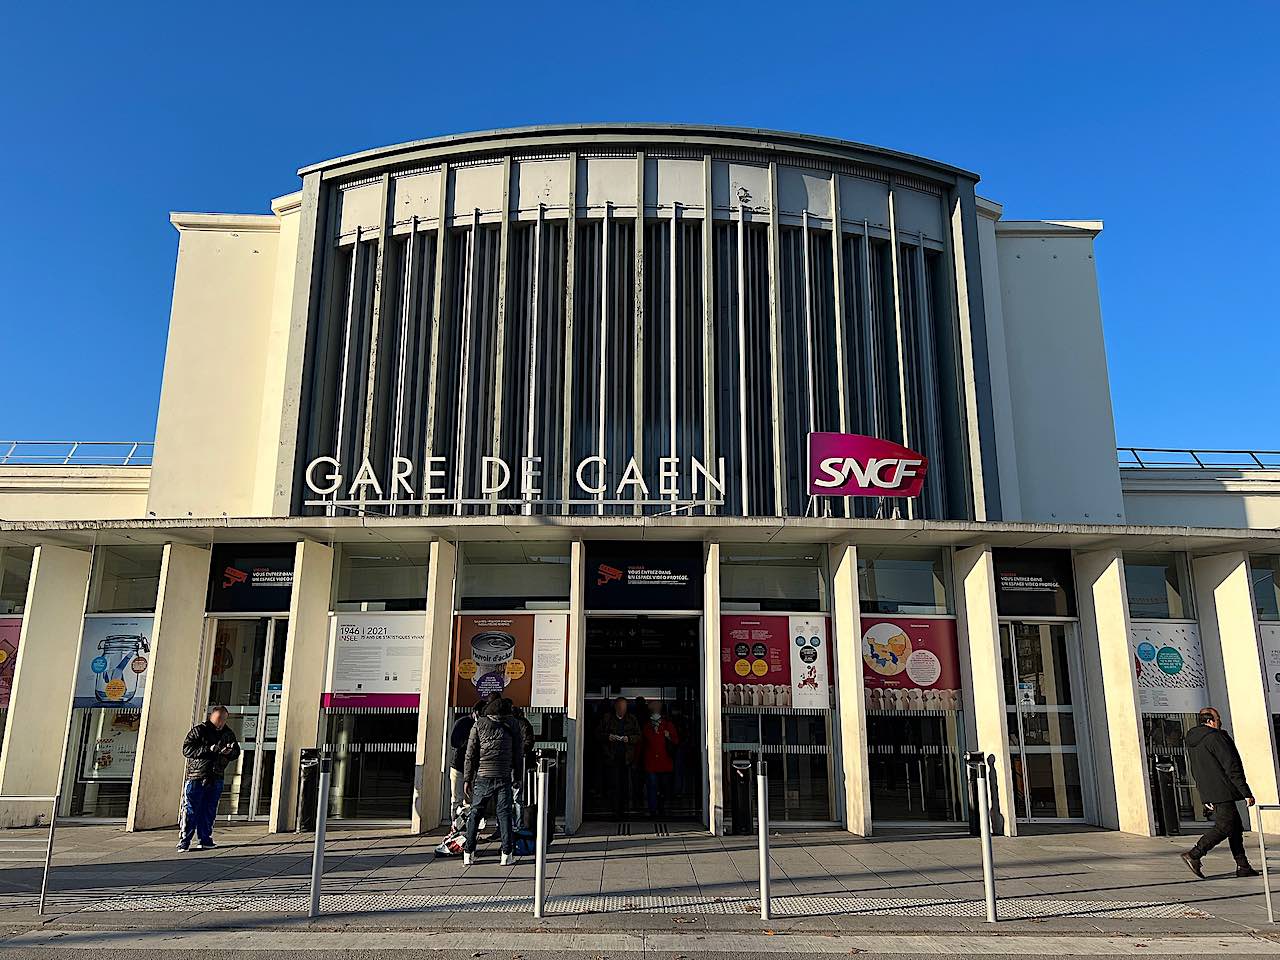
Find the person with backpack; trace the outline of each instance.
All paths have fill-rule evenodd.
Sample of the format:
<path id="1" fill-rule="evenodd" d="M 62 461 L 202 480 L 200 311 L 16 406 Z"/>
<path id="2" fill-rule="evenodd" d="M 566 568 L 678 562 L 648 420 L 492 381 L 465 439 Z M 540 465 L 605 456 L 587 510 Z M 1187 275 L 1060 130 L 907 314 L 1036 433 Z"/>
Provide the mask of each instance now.
<path id="1" fill-rule="evenodd" d="M 515 863 L 513 820 L 513 777 L 522 775 L 523 737 L 512 713 L 511 700 L 499 698 L 489 703 L 482 714 L 477 717 L 470 733 L 465 754 L 463 775 L 464 793 L 471 805 L 468 815 L 463 847 L 464 865 L 474 864 L 480 809 L 489 796 L 494 796 L 501 847 L 501 864 L 507 866 Z"/>

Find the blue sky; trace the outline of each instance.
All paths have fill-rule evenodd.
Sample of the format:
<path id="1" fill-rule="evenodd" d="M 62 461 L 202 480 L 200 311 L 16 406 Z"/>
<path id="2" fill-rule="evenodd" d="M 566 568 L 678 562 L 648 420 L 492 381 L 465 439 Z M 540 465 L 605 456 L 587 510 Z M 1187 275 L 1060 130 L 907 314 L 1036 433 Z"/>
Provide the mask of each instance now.
<path id="1" fill-rule="evenodd" d="M 1280 448 L 1275 398 L 1280 205 L 1274 180 L 1280 143 L 1280 4 L 1084 3 L 1065 4 L 785 3 L 404 4 L 10 4 L 0 38 L 0 170 L 6 223 L 0 233 L 0 320 L 6 360 L 0 380 L 0 438 L 137 439 L 154 435 L 177 239 L 169 210 L 267 212 L 269 199 L 296 189 L 298 166 L 364 148 L 463 130 L 561 121 L 652 120 L 764 126 L 842 137 L 921 154 L 980 172 L 980 192 L 1002 202 L 1010 218 L 1102 218 L 1098 262 L 1119 443 L 1148 445 Z"/>

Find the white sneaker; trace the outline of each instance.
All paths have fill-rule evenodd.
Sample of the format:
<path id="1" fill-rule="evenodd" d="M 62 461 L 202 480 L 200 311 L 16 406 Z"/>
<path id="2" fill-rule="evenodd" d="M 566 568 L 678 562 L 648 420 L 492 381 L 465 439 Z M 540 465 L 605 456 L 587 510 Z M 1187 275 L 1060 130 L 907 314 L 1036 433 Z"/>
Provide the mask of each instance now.
<path id="1" fill-rule="evenodd" d="M 511 866 L 516 864 L 516 857 L 514 853 L 503 853 L 501 856 L 501 866 Z"/>
<path id="2" fill-rule="evenodd" d="M 472 865 L 475 861 L 475 856 L 473 852 L 463 850 L 463 865 Z"/>

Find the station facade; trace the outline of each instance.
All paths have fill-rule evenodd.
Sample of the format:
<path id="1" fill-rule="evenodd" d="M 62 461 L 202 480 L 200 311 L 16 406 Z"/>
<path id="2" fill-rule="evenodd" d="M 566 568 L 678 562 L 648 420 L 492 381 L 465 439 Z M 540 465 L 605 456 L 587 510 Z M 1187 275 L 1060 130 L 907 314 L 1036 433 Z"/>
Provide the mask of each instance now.
<path id="1" fill-rule="evenodd" d="M 1007 220 L 968 171 L 882 149 L 790 133 L 705 127 L 602 125 L 496 131 L 408 143 L 303 168 L 300 189 L 261 215 L 173 214 L 181 238 L 155 446 L 11 444 L 0 467 L 1 794 L 60 794 L 62 816 L 124 820 L 130 830 L 172 825 L 182 778 L 181 735 L 213 703 L 227 704 L 245 752 L 229 774 L 221 814 L 295 827 L 301 751 L 325 747 L 336 757 L 331 816 L 437 830 L 447 812 L 448 733 L 457 714 L 491 691 L 511 698 L 557 758 L 556 810 L 567 829 L 616 814 L 597 733 L 615 697 L 670 718 L 679 732 L 664 813 L 722 831 L 733 817 L 730 761 L 759 754 L 769 761 L 773 823 L 838 825 L 860 835 L 901 827 L 951 829 L 969 817 L 963 752 L 990 756 L 999 828 L 1076 821 L 1146 835 L 1156 829 L 1151 780 L 1157 759 L 1175 764 L 1179 813 L 1191 824 L 1201 809 L 1181 743 L 1200 706 L 1217 705 L 1235 734 L 1259 801 L 1276 803 L 1280 660 L 1278 473 L 1257 456 L 1248 465 L 1117 460 L 1094 258 L 1099 221 Z M 625 807 L 643 813 L 640 760 Z"/>

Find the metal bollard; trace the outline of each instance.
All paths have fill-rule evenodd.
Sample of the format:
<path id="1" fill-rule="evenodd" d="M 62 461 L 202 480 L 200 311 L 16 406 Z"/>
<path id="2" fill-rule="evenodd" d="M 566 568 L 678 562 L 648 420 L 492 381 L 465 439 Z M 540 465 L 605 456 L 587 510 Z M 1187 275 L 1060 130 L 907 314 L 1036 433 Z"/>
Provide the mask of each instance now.
<path id="1" fill-rule="evenodd" d="M 770 877 L 768 791 L 767 762 L 761 758 L 757 760 L 757 808 L 759 859 L 760 915 L 762 920 L 771 920 Z"/>
<path id="2" fill-rule="evenodd" d="M 1275 918 L 1271 892 L 1264 823 L 1264 811 L 1280 811 L 1280 804 L 1258 804 L 1254 807 L 1257 824 L 1256 829 L 1259 840 L 1262 875 L 1269 923 L 1276 923 Z"/>
<path id="3" fill-rule="evenodd" d="M 40 893 L 38 911 L 38 916 L 44 916 L 50 871 L 52 862 L 56 822 L 60 800 L 60 794 L 55 794 L 52 801 L 49 824 L 49 828 Z"/>
<path id="4" fill-rule="evenodd" d="M 324 855 L 325 835 L 332 759 L 326 750 L 320 761 L 320 771 L 317 790 L 317 805 L 310 893 L 309 918 L 319 917 Z"/>
<path id="5" fill-rule="evenodd" d="M 536 785 L 537 809 L 535 844 L 535 866 L 534 917 L 540 919 L 544 917 L 545 909 L 546 843 L 548 824 L 548 759 L 540 752 L 537 763 Z"/>
<path id="6" fill-rule="evenodd" d="M 982 848 L 982 855 L 987 922 L 997 922 L 996 898 L 990 813 L 990 790 L 986 755 L 979 751 L 966 751 L 965 757 L 971 776 L 977 779 L 978 817 Z"/>

